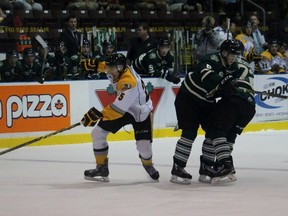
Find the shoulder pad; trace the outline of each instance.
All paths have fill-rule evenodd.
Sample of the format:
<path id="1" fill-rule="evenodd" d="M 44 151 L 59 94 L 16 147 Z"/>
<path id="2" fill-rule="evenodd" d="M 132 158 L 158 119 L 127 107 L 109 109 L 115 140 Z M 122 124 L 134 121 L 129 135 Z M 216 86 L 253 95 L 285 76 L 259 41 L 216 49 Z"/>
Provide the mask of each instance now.
<path id="1" fill-rule="evenodd" d="M 136 86 L 137 82 L 136 79 L 131 72 L 129 68 L 127 68 L 121 76 L 120 80 L 118 82 L 117 89 L 121 91 L 125 91 L 130 89 Z"/>

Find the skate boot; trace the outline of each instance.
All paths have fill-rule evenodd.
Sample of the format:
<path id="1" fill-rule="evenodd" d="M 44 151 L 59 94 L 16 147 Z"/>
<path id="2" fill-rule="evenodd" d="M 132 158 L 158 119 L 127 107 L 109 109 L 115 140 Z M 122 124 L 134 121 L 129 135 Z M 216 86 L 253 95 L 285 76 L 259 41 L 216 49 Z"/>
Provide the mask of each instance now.
<path id="1" fill-rule="evenodd" d="M 203 158 L 203 156 L 200 156 L 200 166 L 199 171 L 200 177 L 199 175 L 198 181 L 204 183 L 211 183 L 211 180 L 213 176 L 215 171 L 214 169 L 215 163 L 212 161 L 206 160 L 208 159 Z"/>
<path id="2" fill-rule="evenodd" d="M 231 182 L 237 181 L 237 177 L 235 176 L 236 172 L 234 167 L 232 155 L 231 157 L 230 155 L 229 159 L 231 160 L 232 170 L 231 174 L 228 175 L 229 178 Z"/>
<path id="3" fill-rule="evenodd" d="M 151 158 L 147 160 L 142 158 L 139 154 L 139 157 L 141 160 L 143 166 L 145 170 L 148 174 L 153 180 L 158 180 L 159 178 L 159 173 L 155 168 L 153 165 L 152 160 Z"/>
<path id="4" fill-rule="evenodd" d="M 192 176 L 188 173 L 187 173 L 183 167 L 181 167 L 174 163 L 173 166 L 171 173 L 172 175 L 170 179 L 170 183 L 171 182 L 179 184 L 191 184 L 191 182 Z"/>
<path id="5" fill-rule="evenodd" d="M 236 181 L 237 179 L 233 173 L 234 172 L 235 174 L 235 170 L 233 166 L 232 159 L 232 155 L 231 157 L 221 160 L 220 160 L 216 166 L 215 172 L 211 181 L 211 184 L 215 185 L 220 184 L 222 184 Z"/>
<path id="6" fill-rule="evenodd" d="M 154 180 L 158 180 L 159 178 L 159 173 L 155 168 L 153 165 L 153 164 L 151 165 L 143 165 L 144 168 L 150 177 Z"/>
<path id="7" fill-rule="evenodd" d="M 93 181 L 108 182 L 110 181 L 108 176 L 109 174 L 108 164 L 103 164 L 105 165 L 97 165 L 95 169 L 91 169 L 87 170 L 84 171 L 84 179 Z"/>

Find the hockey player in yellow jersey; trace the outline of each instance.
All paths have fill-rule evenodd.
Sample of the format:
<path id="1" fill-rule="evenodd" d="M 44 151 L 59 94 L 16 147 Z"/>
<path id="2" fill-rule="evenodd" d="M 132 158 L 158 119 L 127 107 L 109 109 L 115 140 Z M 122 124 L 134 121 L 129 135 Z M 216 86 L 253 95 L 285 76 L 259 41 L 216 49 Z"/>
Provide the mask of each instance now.
<path id="1" fill-rule="evenodd" d="M 285 73 L 285 60 L 281 53 L 279 51 L 280 46 L 278 41 L 277 40 L 273 40 L 269 42 L 268 46 L 268 50 L 265 51 L 261 53 L 261 57 L 262 57 L 261 61 L 259 62 L 260 70 L 261 74 L 281 74 Z"/>
<path id="2" fill-rule="evenodd" d="M 84 126 L 95 126 L 91 133 L 93 142 L 93 150 L 96 161 L 96 168 L 87 170 L 84 173 L 84 178 L 89 180 L 109 182 L 108 155 L 108 151 L 109 147 L 107 141 L 108 134 L 115 133 L 125 125 L 132 124 L 134 131 L 136 143 L 136 147 L 138 151 L 141 162 L 146 171 L 153 180 L 159 180 L 159 172 L 154 167 L 152 161 L 152 118 L 151 120 L 153 107 L 151 99 L 145 89 L 145 85 L 140 77 L 133 69 L 126 65 L 126 58 L 123 54 L 115 53 L 108 57 L 106 61 L 106 70 L 107 76 L 114 88 L 117 96 L 114 102 L 105 107 L 101 112 L 93 107 L 86 113 L 81 121 Z"/>

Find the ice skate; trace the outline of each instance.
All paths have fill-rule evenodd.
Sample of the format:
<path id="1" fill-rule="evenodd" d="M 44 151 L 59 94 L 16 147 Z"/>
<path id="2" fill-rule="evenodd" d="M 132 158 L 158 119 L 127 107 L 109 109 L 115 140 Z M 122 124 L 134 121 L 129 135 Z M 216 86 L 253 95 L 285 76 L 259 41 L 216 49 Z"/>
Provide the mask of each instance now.
<path id="1" fill-rule="evenodd" d="M 215 163 L 211 161 L 209 161 L 203 158 L 203 156 L 200 156 L 200 166 L 199 171 L 200 177 L 199 175 L 198 181 L 204 183 L 211 183 L 211 180 L 213 176 L 215 171 L 214 172 L 214 167 Z"/>
<path id="2" fill-rule="evenodd" d="M 235 169 L 234 169 L 232 161 L 232 157 L 228 159 L 226 159 L 223 161 L 219 161 L 219 165 L 218 165 L 216 170 L 211 180 L 211 184 L 214 185 L 227 184 L 225 183 L 235 182 L 237 179 L 234 173 L 235 173 Z"/>
<path id="3" fill-rule="evenodd" d="M 170 182 L 171 182 L 179 184 L 191 184 L 191 182 L 192 176 L 188 173 L 187 173 L 183 167 L 180 167 L 176 164 L 174 164 L 171 172 L 172 176 L 171 175 Z"/>
<path id="4" fill-rule="evenodd" d="M 84 171 L 84 179 L 94 181 L 104 182 L 108 182 L 110 181 L 109 176 L 108 178 L 109 172 L 108 165 L 97 165 L 95 169 L 91 169 L 87 170 Z"/>
<path id="5" fill-rule="evenodd" d="M 154 180 L 158 180 L 159 178 L 159 172 L 154 168 L 153 164 L 151 165 L 143 165 L 144 168 L 150 177 Z"/>
<path id="6" fill-rule="evenodd" d="M 145 170 L 151 178 L 152 179 L 156 181 L 158 181 L 159 177 L 159 173 L 155 168 L 153 165 L 152 160 L 152 158 L 148 159 L 141 158 L 143 157 L 139 154 L 139 159 L 140 157 L 143 166 Z"/>

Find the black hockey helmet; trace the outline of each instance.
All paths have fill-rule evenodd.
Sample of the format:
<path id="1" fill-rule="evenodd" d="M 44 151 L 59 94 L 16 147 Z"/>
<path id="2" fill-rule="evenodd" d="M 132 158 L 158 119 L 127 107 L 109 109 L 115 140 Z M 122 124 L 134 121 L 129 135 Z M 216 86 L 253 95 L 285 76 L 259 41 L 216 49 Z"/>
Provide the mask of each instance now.
<path id="1" fill-rule="evenodd" d="M 91 46 L 90 41 L 86 39 L 83 40 L 83 45 L 81 46 L 85 47 L 83 46 L 90 47 Z"/>
<path id="2" fill-rule="evenodd" d="M 6 58 L 15 57 L 19 58 L 19 52 L 18 54 L 17 50 L 10 50 L 6 52 Z"/>
<path id="3" fill-rule="evenodd" d="M 171 45 L 169 39 L 166 37 L 162 37 L 164 38 L 160 38 L 159 43 L 159 47 L 162 46 L 170 46 Z"/>
<path id="4" fill-rule="evenodd" d="M 277 39 L 273 39 L 269 41 L 268 44 L 270 46 L 275 46 L 279 47 L 280 45 L 279 41 Z"/>
<path id="5" fill-rule="evenodd" d="M 31 48 L 25 48 L 23 51 L 23 56 L 35 56 L 35 51 Z"/>
<path id="6" fill-rule="evenodd" d="M 123 65 L 125 69 L 126 65 L 126 58 L 123 54 L 119 53 L 113 53 L 112 55 L 108 56 L 107 60 L 106 61 L 106 65 L 108 66 L 112 66 Z"/>
<path id="7" fill-rule="evenodd" d="M 110 41 L 105 40 L 102 44 L 103 48 L 114 48 L 114 46 L 112 42 Z"/>
<path id="8" fill-rule="evenodd" d="M 241 41 L 234 39 L 228 39 L 226 40 L 222 43 L 220 49 L 222 54 L 223 50 L 224 51 L 228 52 L 230 54 L 234 54 L 239 55 L 243 52 L 244 48 L 244 47 Z"/>

